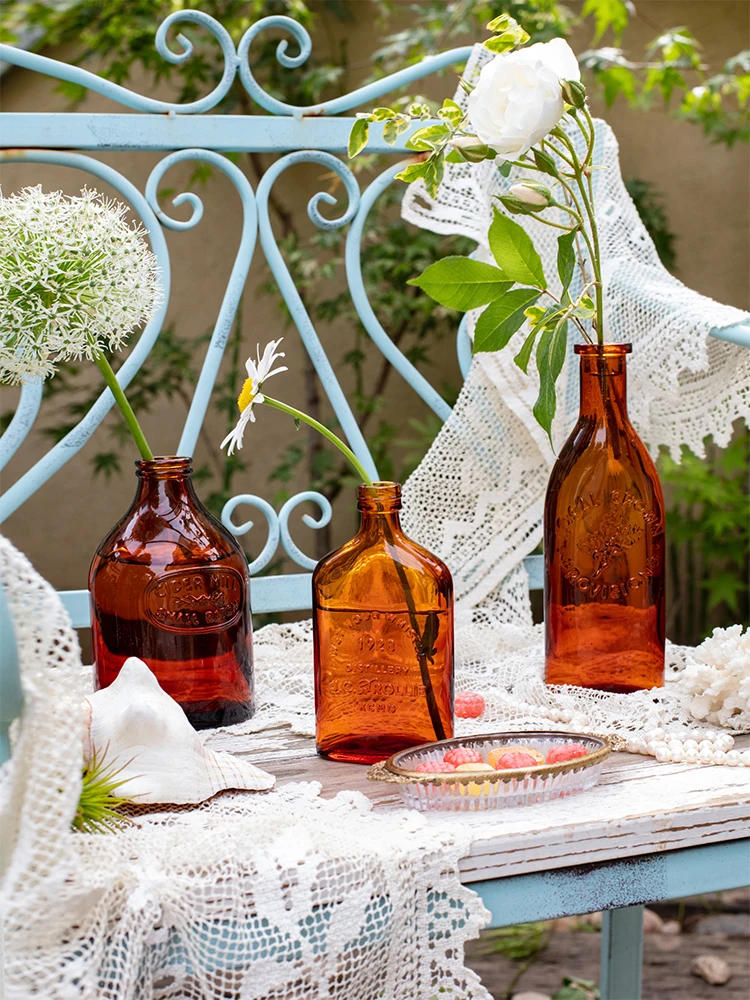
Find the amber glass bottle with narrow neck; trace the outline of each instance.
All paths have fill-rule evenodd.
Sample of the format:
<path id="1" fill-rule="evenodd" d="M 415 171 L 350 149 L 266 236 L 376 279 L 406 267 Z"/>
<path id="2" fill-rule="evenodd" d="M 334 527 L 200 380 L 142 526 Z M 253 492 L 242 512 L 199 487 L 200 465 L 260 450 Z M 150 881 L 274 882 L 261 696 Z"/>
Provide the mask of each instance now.
<path id="1" fill-rule="evenodd" d="M 377 483 L 372 487 L 360 486 L 357 494 L 362 526 L 355 538 L 320 562 L 313 575 L 315 684 L 318 753 L 336 760 L 366 763 L 379 761 L 404 748 L 452 736 L 453 712 L 453 585 L 448 567 L 404 534 L 400 524 L 401 488 L 396 483 Z"/>
<path id="2" fill-rule="evenodd" d="M 253 670 L 252 631 L 247 561 L 235 538 L 200 504 L 191 480 L 191 459 L 182 457 L 162 457 L 136 463 L 139 483 L 133 505 L 100 544 L 89 573 L 95 681 L 97 688 L 109 686 L 129 656 L 138 656 L 148 664 L 163 688 L 181 705 L 195 728 L 226 725 L 248 719 L 253 714 Z"/>
<path id="3" fill-rule="evenodd" d="M 546 674 L 548 684 L 570 684 L 616 692 L 628 692 L 664 684 L 665 611 L 665 521 L 663 497 L 655 465 L 628 418 L 626 399 L 626 357 L 631 345 L 579 346 L 574 349 L 580 356 L 580 416 L 553 469 L 547 492 L 544 522 Z"/>

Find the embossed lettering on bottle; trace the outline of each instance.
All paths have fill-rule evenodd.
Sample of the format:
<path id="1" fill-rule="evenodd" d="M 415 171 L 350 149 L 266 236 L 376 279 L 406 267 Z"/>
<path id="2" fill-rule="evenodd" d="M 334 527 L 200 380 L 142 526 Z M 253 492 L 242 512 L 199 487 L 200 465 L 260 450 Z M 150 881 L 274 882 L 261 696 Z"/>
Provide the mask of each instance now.
<path id="1" fill-rule="evenodd" d="M 165 629 L 181 630 L 186 628 L 207 631 L 226 627 L 234 623 L 242 611 L 244 600 L 244 581 L 238 572 L 230 568 L 217 571 L 206 569 L 178 571 L 153 580 L 146 590 L 144 599 L 146 615 L 156 624 Z"/>
<path id="2" fill-rule="evenodd" d="M 551 474 L 545 507 L 545 596 L 546 680 L 552 684 L 572 684 L 622 692 L 662 685 L 664 668 L 664 505 L 656 468 L 628 418 L 625 395 L 625 357 L 628 345 L 607 345 L 601 354 L 596 347 L 576 347 L 581 356 L 581 413 L 577 424 L 563 448 Z"/>
<path id="3" fill-rule="evenodd" d="M 378 484 L 370 491 L 360 486 L 359 503 L 363 524 L 356 538 L 318 564 L 313 578 L 317 739 L 318 751 L 331 758 L 365 763 L 383 759 L 398 750 L 434 739 L 452 734 L 453 632 L 452 583 L 446 566 L 403 534 L 398 519 L 401 489 L 394 484 Z M 394 560 L 399 559 L 401 576 Z"/>

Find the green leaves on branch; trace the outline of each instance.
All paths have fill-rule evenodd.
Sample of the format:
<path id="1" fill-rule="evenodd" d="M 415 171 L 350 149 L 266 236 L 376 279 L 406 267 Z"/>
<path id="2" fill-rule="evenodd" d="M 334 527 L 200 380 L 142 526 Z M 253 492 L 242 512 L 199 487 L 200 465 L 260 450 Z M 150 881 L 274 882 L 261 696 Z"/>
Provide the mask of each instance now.
<path id="1" fill-rule="evenodd" d="M 518 288 L 507 292 L 487 306 L 477 320 L 474 337 L 474 353 L 492 352 L 500 350 L 506 346 L 514 333 L 521 327 L 526 318 L 526 309 L 537 301 L 541 294 L 539 290 L 531 288 Z"/>
<path id="2" fill-rule="evenodd" d="M 490 249 L 497 263 L 508 278 L 514 282 L 533 285 L 543 289 L 547 287 L 541 259 L 534 247 L 531 239 L 522 227 L 495 208 L 493 214 L 493 221 L 489 229 L 488 238 Z"/>
<path id="3" fill-rule="evenodd" d="M 491 21 L 486 25 L 487 30 L 493 32 L 494 36 L 484 42 L 484 46 L 489 50 L 495 53 L 500 53 L 509 51 L 528 42 L 531 36 L 510 15 L 502 14 Z"/>
<path id="4" fill-rule="evenodd" d="M 451 256 L 432 264 L 419 276 L 409 280 L 408 284 L 421 288 L 437 302 L 446 307 L 464 311 L 483 306 L 497 299 L 511 287 L 512 281 L 498 268 L 493 265 L 463 257 Z"/>

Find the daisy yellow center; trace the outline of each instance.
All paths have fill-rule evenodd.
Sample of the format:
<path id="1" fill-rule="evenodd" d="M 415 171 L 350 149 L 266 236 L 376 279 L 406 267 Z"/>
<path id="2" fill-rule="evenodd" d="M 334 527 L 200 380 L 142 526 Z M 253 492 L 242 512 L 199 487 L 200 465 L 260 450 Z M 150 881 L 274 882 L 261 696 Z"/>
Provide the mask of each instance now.
<path id="1" fill-rule="evenodd" d="M 253 385 L 253 381 L 251 378 L 247 378 L 243 384 L 242 389 L 238 398 L 238 405 L 240 412 L 243 412 L 251 403 L 256 394 Z"/>

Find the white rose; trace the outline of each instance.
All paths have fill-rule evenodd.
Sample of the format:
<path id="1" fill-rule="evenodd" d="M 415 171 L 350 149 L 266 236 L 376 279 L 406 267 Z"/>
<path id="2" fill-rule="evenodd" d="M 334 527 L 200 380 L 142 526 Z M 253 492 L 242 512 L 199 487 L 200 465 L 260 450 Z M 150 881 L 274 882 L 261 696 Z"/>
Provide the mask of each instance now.
<path id="1" fill-rule="evenodd" d="M 574 53 L 563 39 L 557 38 L 547 43 L 539 43 L 512 52 L 499 54 L 482 69 L 477 86 L 469 96 L 468 113 L 470 122 L 480 140 L 493 148 L 505 159 L 515 159 L 526 152 L 549 133 L 562 118 L 564 111 L 561 80 L 580 80 L 580 70 Z"/>

